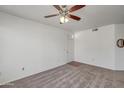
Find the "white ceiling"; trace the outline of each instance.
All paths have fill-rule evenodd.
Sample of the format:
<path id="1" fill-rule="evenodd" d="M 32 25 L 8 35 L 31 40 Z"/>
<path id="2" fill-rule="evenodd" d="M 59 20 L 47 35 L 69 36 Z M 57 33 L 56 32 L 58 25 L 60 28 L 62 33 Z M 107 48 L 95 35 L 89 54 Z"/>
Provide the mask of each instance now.
<path id="1" fill-rule="evenodd" d="M 124 6 L 114 5 L 89 5 L 84 8 L 77 11 L 72 14 L 74 14 L 81 17 L 82 19 L 82 20 L 78 22 L 73 20 L 70 20 L 70 22 L 63 24 L 59 24 L 59 15 L 58 17 L 54 17 L 46 19 L 43 17 L 46 15 L 53 14 L 58 12 L 53 6 L 49 5 L 1 5 L 0 7 L 0 11 L 4 12 L 17 16 L 27 19 L 34 20 L 32 21 L 37 21 L 45 24 L 50 25 L 64 29 L 72 31 L 78 31 L 86 29 L 88 29 L 92 28 L 106 25 L 111 24 L 119 24 L 124 23 Z M 69 9 L 72 6 L 68 6 Z"/>

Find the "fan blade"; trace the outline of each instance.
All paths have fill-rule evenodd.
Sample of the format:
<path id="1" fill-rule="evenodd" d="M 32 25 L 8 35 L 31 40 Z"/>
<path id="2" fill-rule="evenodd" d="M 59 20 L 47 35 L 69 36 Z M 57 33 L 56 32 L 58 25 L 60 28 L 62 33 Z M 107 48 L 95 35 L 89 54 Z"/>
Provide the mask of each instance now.
<path id="1" fill-rule="evenodd" d="M 68 17 L 78 21 L 82 20 L 81 19 L 81 18 L 77 16 L 69 14 Z"/>
<path id="2" fill-rule="evenodd" d="M 46 18 L 57 16 L 60 14 L 52 14 L 54 15 L 43 16 Z"/>
<path id="3" fill-rule="evenodd" d="M 59 11 L 63 11 L 59 5 L 52 5 Z"/>
<path id="4" fill-rule="evenodd" d="M 69 9 L 69 12 L 73 12 L 82 8 L 86 6 L 87 5 L 76 5 L 74 6 Z"/>

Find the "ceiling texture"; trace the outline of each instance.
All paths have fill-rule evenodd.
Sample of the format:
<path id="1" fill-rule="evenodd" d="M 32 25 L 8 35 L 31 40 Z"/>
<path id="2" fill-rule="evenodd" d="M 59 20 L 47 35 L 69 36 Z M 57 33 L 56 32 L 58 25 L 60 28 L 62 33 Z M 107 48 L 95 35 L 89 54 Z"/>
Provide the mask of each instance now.
<path id="1" fill-rule="evenodd" d="M 124 23 L 124 5 L 88 5 L 85 7 L 72 13 L 73 14 L 78 16 L 82 18 L 81 21 L 77 21 L 70 19 L 69 18 L 69 22 L 64 24 L 60 24 L 59 17 L 59 16 L 48 18 L 44 18 L 44 16 L 51 14 L 58 13 L 58 12 L 53 6 L 49 5 L 1 5 L 0 7 L 0 11 L 3 12 L 16 16 L 27 19 L 39 22 L 44 24 L 53 26 L 70 31 L 79 31 L 83 30 L 97 27 L 112 24 L 120 24 Z M 68 8 L 72 7 L 73 6 L 69 5 Z"/>

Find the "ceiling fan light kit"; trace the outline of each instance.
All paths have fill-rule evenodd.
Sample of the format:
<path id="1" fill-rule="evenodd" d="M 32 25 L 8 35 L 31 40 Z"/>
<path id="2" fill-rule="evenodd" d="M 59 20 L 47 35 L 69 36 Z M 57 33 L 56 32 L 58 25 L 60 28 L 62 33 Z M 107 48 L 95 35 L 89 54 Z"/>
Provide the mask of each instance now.
<path id="1" fill-rule="evenodd" d="M 82 19 L 80 17 L 70 14 L 71 13 L 80 9 L 86 6 L 84 5 L 76 5 L 72 7 L 69 9 L 68 9 L 66 5 L 60 5 L 62 6 L 57 5 L 53 5 L 59 12 L 59 14 L 54 14 L 46 16 L 43 17 L 48 18 L 56 16 L 59 16 L 60 14 L 60 24 L 67 23 L 69 21 L 69 17 L 70 18 L 74 20 L 79 21 Z"/>
<path id="2" fill-rule="evenodd" d="M 63 16 L 61 16 L 60 19 L 60 24 L 67 23 L 69 20 L 67 17 Z"/>

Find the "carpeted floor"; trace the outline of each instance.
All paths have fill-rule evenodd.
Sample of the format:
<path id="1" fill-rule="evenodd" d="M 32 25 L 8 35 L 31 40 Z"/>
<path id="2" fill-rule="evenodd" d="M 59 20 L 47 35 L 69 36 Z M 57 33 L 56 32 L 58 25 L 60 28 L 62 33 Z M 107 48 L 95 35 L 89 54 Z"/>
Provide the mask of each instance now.
<path id="1" fill-rule="evenodd" d="M 56 68 L 54 69 L 39 73 L 22 79 L 12 82 L 9 83 L 5 85 L 0 86 L 2 88 L 107 88 L 124 87 L 124 71 L 114 71 L 98 67 L 85 64 L 73 62 Z"/>

